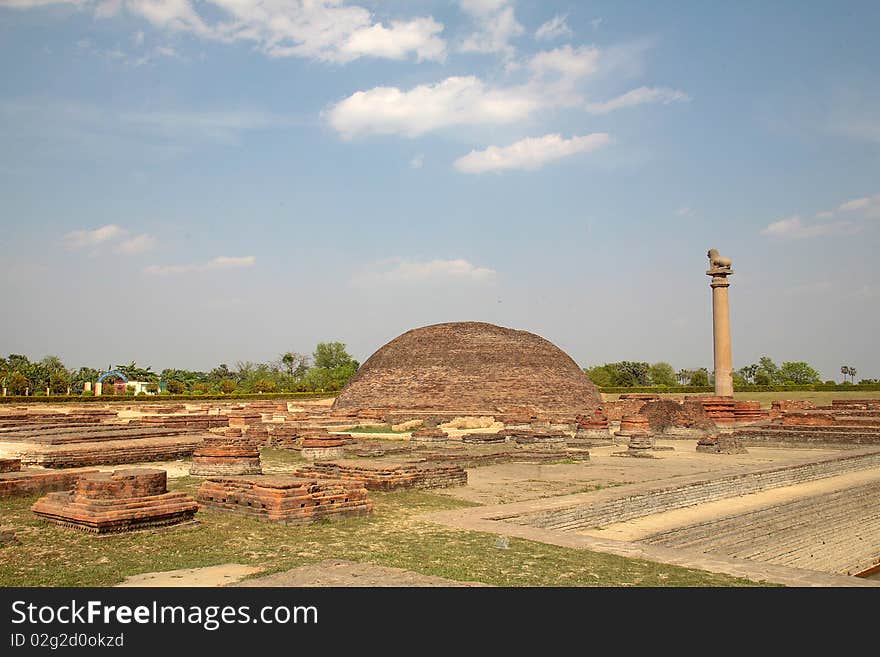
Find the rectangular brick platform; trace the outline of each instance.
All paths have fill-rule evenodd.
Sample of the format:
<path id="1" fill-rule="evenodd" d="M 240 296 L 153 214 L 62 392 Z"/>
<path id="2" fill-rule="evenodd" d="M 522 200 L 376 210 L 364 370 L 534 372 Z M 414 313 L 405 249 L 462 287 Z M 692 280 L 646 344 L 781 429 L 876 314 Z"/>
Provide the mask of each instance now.
<path id="1" fill-rule="evenodd" d="M 0 498 L 58 491 L 72 490 L 78 478 L 85 474 L 98 472 L 92 469 L 75 469 L 58 472 L 32 469 L 0 473 Z"/>
<path id="2" fill-rule="evenodd" d="M 204 506 L 240 513 L 264 520 L 289 524 L 302 524 L 326 518 L 361 517 L 371 514 L 373 509 L 367 490 L 360 481 L 349 480 L 343 481 L 293 476 L 264 476 L 215 477 L 203 482 L 196 497 Z"/>
<path id="3" fill-rule="evenodd" d="M 443 488 L 467 484 L 467 472 L 460 466 L 440 463 L 414 462 L 395 463 L 377 462 L 340 461 L 338 462 L 317 462 L 294 471 L 295 475 L 308 478 L 315 478 L 362 482 L 368 490 L 387 491 L 405 488 Z"/>
<path id="4" fill-rule="evenodd" d="M 168 493 L 166 486 L 166 471 L 144 468 L 121 470 L 110 473 L 96 473 L 84 475 L 77 480 L 73 491 L 52 493 L 38 500 L 31 508 L 32 512 L 50 523 L 69 528 L 96 534 L 115 533 L 172 525 L 192 520 L 199 507 L 194 499 L 183 493 Z"/>

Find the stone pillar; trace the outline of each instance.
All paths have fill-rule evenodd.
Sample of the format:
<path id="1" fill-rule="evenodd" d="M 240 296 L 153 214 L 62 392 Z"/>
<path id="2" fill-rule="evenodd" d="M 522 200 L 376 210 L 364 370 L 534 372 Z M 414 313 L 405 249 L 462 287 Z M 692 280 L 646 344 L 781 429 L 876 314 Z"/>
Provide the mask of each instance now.
<path id="1" fill-rule="evenodd" d="M 713 321 L 715 394 L 719 396 L 733 396 L 731 338 L 730 331 L 728 290 L 729 286 L 728 276 L 732 274 L 731 260 L 720 256 L 717 250 L 713 249 L 708 251 L 710 269 L 705 273 L 712 277 L 710 285 L 712 289 Z"/>
<path id="2" fill-rule="evenodd" d="M 85 383 L 84 381 L 84 391 L 88 392 L 92 390 L 92 384 L 90 381 L 86 381 Z"/>
<path id="3" fill-rule="evenodd" d="M 96 382 L 95 385 L 94 396 L 101 396 L 102 392 L 102 382 Z"/>
<path id="4" fill-rule="evenodd" d="M 5 397 L 7 396 L 7 388 L 4 386 L 2 389 L 2 396 Z"/>

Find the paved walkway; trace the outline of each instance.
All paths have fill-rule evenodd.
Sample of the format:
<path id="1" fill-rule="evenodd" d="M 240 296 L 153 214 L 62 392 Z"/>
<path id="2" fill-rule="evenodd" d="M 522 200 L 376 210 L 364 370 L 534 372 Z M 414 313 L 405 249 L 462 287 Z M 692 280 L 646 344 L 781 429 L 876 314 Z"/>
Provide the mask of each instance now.
<path id="1" fill-rule="evenodd" d="M 880 581 L 821 572 L 775 564 L 705 553 L 697 550 L 666 547 L 603 537 L 580 532 L 562 531 L 521 524 L 523 515 L 541 514 L 643 491 L 652 487 L 657 488 L 659 482 L 647 482 L 586 493 L 519 502 L 432 513 L 422 516 L 426 520 L 457 528 L 491 533 L 577 549 L 582 549 L 726 574 L 758 582 L 767 582 L 799 587 L 880 587 Z M 854 484 L 873 479 L 875 470 L 826 479 L 823 483 L 811 483 L 803 488 L 831 489 Z M 699 477 L 675 479 L 677 486 Z M 847 455 L 860 453 L 855 450 Z"/>

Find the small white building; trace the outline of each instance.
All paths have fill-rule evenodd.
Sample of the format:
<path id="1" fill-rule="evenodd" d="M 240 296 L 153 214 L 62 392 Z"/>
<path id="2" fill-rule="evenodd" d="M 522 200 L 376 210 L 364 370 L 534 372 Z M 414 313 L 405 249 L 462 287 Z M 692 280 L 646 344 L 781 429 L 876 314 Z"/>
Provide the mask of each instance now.
<path id="1" fill-rule="evenodd" d="M 135 395 L 142 394 L 146 394 L 151 395 L 157 393 L 148 391 L 148 387 L 152 385 L 156 385 L 154 381 L 154 383 L 129 380 L 126 384 L 126 389 L 129 390 L 133 389 Z"/>

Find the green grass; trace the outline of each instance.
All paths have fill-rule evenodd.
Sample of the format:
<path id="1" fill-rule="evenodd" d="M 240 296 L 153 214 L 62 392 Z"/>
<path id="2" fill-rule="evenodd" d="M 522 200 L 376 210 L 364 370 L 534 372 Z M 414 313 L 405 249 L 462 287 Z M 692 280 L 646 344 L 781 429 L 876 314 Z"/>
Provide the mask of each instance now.
<path id="1" fill-rule="evenodd" d="M 382 425 L 380 426 L 355 426 L 343 429 L 339 432 L 346 433 L 360 433 L 371 434 L 375 433 L 392 434 L 406 434 L 411 433 L 412 429 L 396 430 L 392 429 L 391 425 Z"/>
<path id="2" fill-rule="evenodd" d="M 496 534 L 451 529 L 419 520 L 416 516 L 429 511 L 463 508 L 471 504 L 429 492 L 415 490 L 389 493 L 371 493 L 376 509 L 371 518 L 324 521 L 304 526 L 288 526 L 263 522 L 231 513 L 203 508 L 197 515 L 198 525 L 99 537 L 49 525 L 28 511 L 36 497 L 0 499 L 0 518 L 15 529 L 21 542 L 0 549 L 0 586 L 110 586 L 133 574 L 234 563 L 264 567 L 263 575 L 330 558 L 335 558 L 401 568 L 460 581 L 478 581 L 501 586 L 740 586 L 752 583 L 728 576 L 645 561 L 561 547 L 512 538 L 506 551 L 495 547 Z M 194 478 L 171 480 L 169 488 L 194 493 L 200 482 Z"/>

